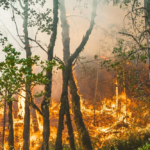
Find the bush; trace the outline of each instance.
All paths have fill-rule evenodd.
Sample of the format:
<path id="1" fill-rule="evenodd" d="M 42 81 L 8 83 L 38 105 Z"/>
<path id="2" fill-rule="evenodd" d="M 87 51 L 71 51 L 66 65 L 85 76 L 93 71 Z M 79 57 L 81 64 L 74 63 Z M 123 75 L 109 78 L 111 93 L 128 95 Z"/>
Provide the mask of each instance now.
<path id="1" fill-rule="evenodd" d="M 106 143 L 110 143 L 108 144 L 104 147 L 98 150 L 101 150 L 150 150 L 150 144 L 147 143 L 149 138 L 150 138 L 150 132 L 148 131 L 144 133 L 134 133 L 130 134 L 130 136 L 126 139 L 112 139 L 111 142 L 109 141 Z M 147 148 L 149 145 L 149 149 L 147 149 L 143 149 L 144 146 L 144 148 L 146 147 Z M 142 147 L 142 148 L 140 149 L 137 148 L 141 147 Z"/>
<path id="2" fill-rule="evenodd" d="M 150 144 L 146 143 L 145 146 L 144 144 L 142 148 L 138 148 L 138 150 L 150 150 Z"/>

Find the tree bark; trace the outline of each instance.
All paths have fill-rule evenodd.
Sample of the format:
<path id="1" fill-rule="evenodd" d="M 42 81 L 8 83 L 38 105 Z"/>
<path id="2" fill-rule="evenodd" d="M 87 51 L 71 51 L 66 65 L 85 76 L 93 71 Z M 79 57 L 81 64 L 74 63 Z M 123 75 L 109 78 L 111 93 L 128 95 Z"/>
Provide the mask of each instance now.
<path id="1" fill-rule="evenodd" d="M 3 129 L 2 142 L 2 150 L 4 150 L 5 138 L 5 125 L 6 115 L 5 117 L 6 111 L 6 101 L 5 99 L 4 106 L 4 114 L 3 125 Z"/>
<path id="2" fill-rule="evenodd" d="M 70 44 L 69 33 L 69 26 L 67 23 L 65 9 L 64 5 L 64 1 L 61 1 L 62 5 L 60 5 L 61 12 L 62 28 L 62 34 L 63 48 L 64 60 L 66 67 L 66 68 L 63 72 L 63 85 L 61 99 L 61 105 L 59 115 L 59 121 L 57 135 L 55 150 L 62 150 L 62 131 L 64 127 L 63 120 L 64 122 L 64 117 L 65 113 L 68 114 L 65 111 L 67 105 L 68 95 L 68 86 L 69 76 L 70 78 L 70 86 L 72 97 L 73 108 L 75 123 L 80 137 L 81 143 L 83 150 L 91 150 L 92 148 L 90 138 L 88 133 L 83 122 L 82 115 L 80 111 L 80 98 L 77 92 L 77 90 L 72 74 L 72 64 L 75 59 L 83 49 L 86 44 L 93 29 L 94 25 L 94 20 L 96 15 L 96 11 L 97 1 L 95 0 L 93 0 L 93 8 L 92 13 L 90 26 L 86 33 L 86 34 L 81 43 L 74 53 L 69 58 L 70 53 L 69 44 Z"/>
<path id="3" fill-rule="evenodd" d="M 67 122 L 66 120 L 67 125 L 69 138 L 68 137 L 70 145 L 70 150 L 76 150 L 74 139 L 74 136 L 72 124 L 70 114 L 69 107 L 69 103 L 68 98 L 67 96 L 66 103 L 66 116 Z"/>
<path id="4" fill-rule="evenodd" d="M 60 0 L 60 16 L 62 31 L 62 36 L 63 50 L 63 60 L 65 63 L 66 66 L 67 64 L 67 62 L 70 55 L 70 44 L 69 29 L 69 24 L 67 23 L 66 14 L 65 5 L 64 0 Z"/>
<path id="5" fill-rule="evenodd" d="M 14 150 L 14 135 L 13 122 L 13 117 L 12 113 L 13 115 L 12 108 L 12 101 L 10 101 L 9 103 L 8 101 L 9 111 L 8 115 L 9 119 L 9 140 L 8 138 L 9 146 L 9 150 Z"/>
<path id="6" fill-rule="evenodd" d="M 43 137 L 42 150 L 49 150 L 49 144 L 50 128 L 49 111 L 49 107 L 51 95 L 52 83 L 52 72 L 47 72 L 48 80 L 49 78 L 49 83 L 45 85 L 45 91 L 47 92 L 43 99 L 41 106 L 41 107 L 43 114 Z M 48 61 L 52 61 L 53 57 L 53 53 L 56 40 L 57 32 L 58 16 L 58 0 L 53 0 L 53 26 L 52 35 L 50 39 L 50 43 L 48 49 Z"/>
<path id="7" fill-rule="evenodd" d="M 74 80 L 72 72 L 71 71 L 69 83 L 70 87 L 70 91 L 72 99 L 72 108 L 74 116 L 74 120 L 76 127 L 76 128 L 78 132 L 81 145 L 82 150 L 92 150 L 92 146 L 89 134 L 84 124 L 81 111 L 80 110 L 80 96 L 78 94 L 77 88 Z"/>
<path id="8" fill-rule="evenodd" d="M 67 64 L 67 62 L 70 55 L 70 45 L 69 30 L 69 25 L 67 24 L 66 15 L 65 5 L 64 0 L 61 0 L 60 3 L 60 15 L 62 30 L 62 35 L 63 51 L 63 60 L 65 63 L 66 66 Z M 71 120 L 69 108 L 69 104 L 68 97 L 66 99 L 66 116 L 67 122 L 66 120 L 67 125 L 69 138 L 67 139 L 69 139 L 70 147 L 71 150 L 76 150 L 75 146 L 74 137 L 73 129 Z M 63 78 L 64 80 L 64 77 Z"/>
<path id="9" fill-rule="evenodd" d="M 63 84 L 62 88 L 61 101 L 60 99 L 61 103 L 61 104 L 59 112 L 59 119 L 58 123 L 57 136 L 55 146 L 55 150 L 61 150 L 63 149 L 62 144 L 62 132 L 64 128 L 64 116 L 66 113 L 66 106 L 68 98 L 68 82 L 70 70 L 70 67 L 68 66 L 67 65 L 64 71 L 63 69 Z"/>
<path id="10" fill-rule="evenodd" d="M 150 5 L 149 0 L 144 0 L 144 7 L 146 8 L 145 17 L 146 15 L 145 20 L 145 29 L 149 28 L 150 26 L 149 22 L 150 20 L 150 14 L 148 10 L 150 9 Z M 149 81 L 150 79 L 150 48 L 148 48 L 148 58 L 149 70 L 149 74 L 148 72 L 149 76 Z M 150 35 L 148 32 L 147 35 L 148 33 L 147 41 L 147 45 L 150 46 Z"/>
<path id="11" fill-rule="evenodd" d="M 26 89 L 26 93 L 25 108 L 24 126 L 23 137 L 23 150 L 29 150 L 30 142 L 30 93 L 27 91 L 30 91 L 30 84 L 27 80 Z M 29 10 L 28 6 L 29 0 L 25 0 L 27 1 L 24 1 L 25 6 L 24 9 L 24 23 L 23 21 L 24 36 L 25 36 L 24 39 L 25 48 L 24 48 L 26 51 L 26 58 L 31 57 L 31 51 L 29 42 L 28 37 L 28 10 Z M 29 68 L 32 68 L 31 64 L 27 64 Z"/>
<path id="12" fill-rule="evenodd" d="M 23 150 L 29 150 L 30 142 L 30 105 L 29 107 L 30 101 L 30 97 L 28 92 L 26 92 L 25 108 L 25 111 L 24 124 L 23 139 Z M 29 86 L 26 85 L 26 89 L 29 89 Z"/>
<path id="13" fill-rule="evenodd" d="M 73 110 L 75 126 L 76 126 L 79 136 L 82 150 L 92 150 L 92 146 L 91 142 L 90 137 L 86 128 L 85 127 L 83 120 L 81 111 L 80 110 L 80 95 L 79 97 L 77 89 L 73 76 L 72 69 L 71 67 L 70 74 L 70 79 L 69 81 L 70 91 L 72 99 L 72 110 Z M 74 53 L 70 56 L 68 60 L 68 64 L 72 64 L 75 59 L 76 58 L 77 58 L 80 53 L 84 48 L 94 27 L 94 22 L 96 15 L 97 5 L 97 1 L 95 0 L 93 0 L 92 8 L 92 12 L 90 25 L 88 30 L 87 30 L 86 34 L 83 38 L 80 44 Z"/>

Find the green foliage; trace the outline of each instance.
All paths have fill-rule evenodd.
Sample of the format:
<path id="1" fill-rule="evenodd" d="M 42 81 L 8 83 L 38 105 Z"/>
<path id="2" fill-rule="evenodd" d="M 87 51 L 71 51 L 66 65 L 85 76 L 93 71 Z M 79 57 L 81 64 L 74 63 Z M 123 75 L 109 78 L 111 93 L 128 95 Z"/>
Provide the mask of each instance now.
<path id="1" fill-rule="evenodd" d="M 140 97 L 143 95 L 144 95 L 149 92 L 146 83 L 142 83 L 144 82 L 142 81 L 147 79 L 142 77 L 146 76 L 144 70 L 146 70 L 146 66 L 145 68 L 144 63 L 146 63 L 148 58 L 147 53 L 144 51 L 139 52 L 137 51 L 137 47 L 134 45 L 131 46 L 133 47 L 129 47 L 127 51 L 125 51 L 126 47 L 124 45 L 124 40 L 120 39 L 119 41 L 118 39 L 118 45 L 114 48 L 112 53 L 115 55 L 114 59 L 104 60 L 100 62 L 100 66 L 102 70 L 104 68 L 109 71 L 111 71 L 109 70 L 116 71 L 116 73 L 118 84 L 121 88 L 126 88 L 131 95 L 134 94 L 134 96 Z M 145 45 L 146 47 L 145 43 L 144 45 L 140 45 L 140 47 L 145 49 Z M 140 64 L 139 66 L 138 68 L 138 64 Z"/>
<path id="2" fill-rule="evenodd" d="M 0 42 L 4 47 L 5 43 L 6 41 L 7 43 L 7 37 L 4 37 L 2 33 L 0 33 Z"/>
<path id="3" fill-rule="evenodd" d="M 97 59 L 98 57 L 98 55 L 95 55 L 94 58 Z"/>
<path id="4" fill-rule="evenodd" d="M 139 150 L 150 150 L 150 144 L 147 143 L 140 148 L 137 149 Z"/>
<path id="5" fill-rule="evenodd" d="M 23 58 L 19 58 L 21 54 L 21 53 L 16 51 L 12 46 L 13 45 L 7 45 L 2 51 L 6 53 L 5 57 L 5 61 L 4 62 L 0 62 L 0 69 L 1 73 L 0 80 L 0 89 L 2 97 L 3 98 L 9 98 L 4 94 L 7 90 L 9 92 L 10 98 L 9 100 L 14 100 L 11 96 L 14 94 L 18 94 L 20 90 L 24 90 L 25 85 L 31 84 L 31 88 L 30 91 L 27 91 L 31 94 L 32 89 L 37 85 L 44 85 L 50 82 L 49 81 L 49 80 L 46 73 L 48 70 L 48 72 L 52 71 L 52 67 L 55 66 L 56 66 L 61 69 L 61 65 L 54 60 L 50 61 L 40 61 L 40 57 L 36 55 L 32 57 L 28 57 L 27 59 Z M 40 73 L 33 73 L 32 65 L 33 66 L 39 67 L 42 69 Z M 36 94 L 33 98 L 36 97 L 40 97 L 44 95 L 46 93 L 42 91 L 41 92 Z M 30 65 L 31 67 L 31 68 L 29 67 Z"/>
<path id="6" fill-rule="evenodd" d="M 44 32 L 48 34 L 50 34 L 53 27 L 52 24 L 52 19 L 50 15 L 50 14 L 52 10 L 48 8 L 46 10 L 46 7 L 44 13 L 37 11 L 36 7 L 33 6 L 38 5 L 41 7 L 44 7 L 46 3 L 46 1 L 44 0 L 29 0 L 28 3 L 28 8 L 26 11 L 25 5 L 26 1 L 22 0 L 19 1 L 19 2 L 16 0 L 0 0 L 0 6 L 3 7 L 4 11 L 5 9 L 7 10 L 11 8 L 14 12 L 14 14 L 12 16 L 12 21 L 15 21 L 15 15 L 18 15 L 22 17 L 20 18 L 25 18 L 25 11 L 29 12 L 28 13 L 28 21 L 27 23 L 28 27 L 38 27 L 38 31 Z M 15 7 L 15 4 L 18 3 L 20 4 L 20 7 Z"/>
<path id="7" fill-rule="evenodd" d="M 143 145 L 146 146 L 147 144 L 147 147 L 150 145 L 145 143 L 147 143 L 150 136 L 150 135 L 149 131 L 145 131 L 145 132 L 141 134 L 142 133 L 132 133 L 128 136 L 130 137 L 125 137 L 128 139 L 122 139 L 124 138 L 119 139 L 115 138 L 117 139 L 112 139 L 109 141 L 107 141 L 106 146 L 105 146 L 99 150 L 138 150 L 136 149 L 141 150 L 150 150 L 148 149 L 137 149 Z"/>
<path id="8" fill-rule="evenodd" d="M 50 34 L 53 27 L 52 24 L 52 18 L 50 17 L 51 9 L 45 9 L 47 10 L 43 13 L 36 12 L 36 9 L 35 11 L 32 7 L 30 10 L 29 8 L 29 18 L 28 27 L 33 27 L 37 26 L 39 31 L 43 32 L 47 32 L 45 33 Z"/>

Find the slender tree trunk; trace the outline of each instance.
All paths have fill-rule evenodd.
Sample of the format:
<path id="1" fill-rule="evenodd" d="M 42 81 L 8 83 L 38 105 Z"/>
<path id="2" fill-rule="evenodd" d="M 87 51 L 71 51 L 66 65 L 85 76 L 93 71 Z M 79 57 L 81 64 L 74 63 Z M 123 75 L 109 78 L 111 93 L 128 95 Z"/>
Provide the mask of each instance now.
<path id="1" fill-rule="evenodd" d="M 59 119 L 57 132 L 57 136 L 55 146 L 55 150 L 61 150 L 63 149 L 62 144 L 62 132 L 64 129 L 64 116 L 66 113 L 67 123 L 69 138 L 70 146 L 71 150 L 75 150 L 74 137 L 73 130 L 71 122 L 70 114 L 69 110 L 68 93 L 68 87 L 69 75 L 70 71 L 69 71 L 71 67 L 68 66 L 67 65 L 65 70 L 63 70 L 63 84 L 61 98 L 61 104 L 59 114 Z"/>
<path id="2" fill-rule="evenodd" d="M 30 134 L 30 106 L 29 108 L 30 101 L 30 97 L 28 92 L 26 92 L 25 108 L 25 111 L 24 124 L 23 139 L 23 150 L 29 150 L 30 138 L 29 140 Z M 29 86 L 26 85 L 26 89 L 29 89 Z"/>
<path id="3" fill-rule="evenodd" d="M 70 67 L 66 66 L 65 70 L 63 70 L 63 84 L 61 98 L 61 104 L 59 112 L 59 119 L 58 123 L 57 136 L 55 146 L 55 150 L 61 150 L 63 149 L 62 144 L 62 132 L 64 128 L 64 116 L 66 113 L 66 106 L 68 98 L 68 82 L 70 70 Z"/>
<path id="4" fill-rule="evenodd" d="M 52 83 L 52 72 L 47 72 L 47 75 L 49 79 L 50 80 L 48 84 L 45 85 L 45 90 L 47 93 L 44 97 L 42 102 L 41 107 L 43 114 L 43 137 L 42 150 L 49 150 L 49 144 L 50 128 L 49 111 L 49 107 L 51 95 Z M 53 26 L 52 35 L 50 39 L 50 43 L 48 49 L 48 61 L 52 61 L 53 57 L 53 53 L 56 40 L 57 32 L 58 16 L 58 0 L 53 0 Z"/>
<path id="5" fill-rule="evenodd" d="M 145 29 L 149 28 L 150 26 L 149 22 L 150 18 L 150 14 L 148 10 L 150 9 L 150 4 L 149 0 L 144 0 L 144 7 L 146 8 L 145 12 L 146 10 L 145 15 Z M 148 48 L 148 57 L 149 71 L 149 81 L 150 79 L 150 48 Z M 148 32 L 147 35 L 147 45 L 150 46 L 150 35 Z"/>
<path id="6" fill-rule="evenodd" d="M 69 83 L 70 87 L 70 91 L 72 98 L 72 108 L 74 116 L 74 119 L 77 131 L 78 131 L 79 136 L 82 149 L 83 150 L 92 150 L 92 146 L 89 134 L 84 124 L 81 111 L 80 110 L 80 95 L 79 97 L 77 89 L 73 76 L 72 72 L 70 76 L 70 81 Z"/>
<path id="7" fill-rule="evenodd" d="M 4 150 L 5 138 L 5 124 L 6 120 L 5 122 L 6 118 L 6 115 L 5 117 L 6 111 L 6 101 L 5 99 L 4 106 L 4 114 L 3 125 L 3 129 L 2 142 L 2 150 Z"/>
<path id="8" fill-rule="evenodd" d="M 67 125 L 69 138 L 70 148 L 70 150 L 76 150 L 75 146 L 74 137 L 73 129 L 71 120 L 69 108 L 69 103 L 68 98 L 67 96 L 66 103 L 66 113 L 67 123 L 66 121 Z"/>
<path id="9" fill-rule="evenodd" d="M 97 1 L 95 0 L 93 0 L 93 8 L 91 17 L 91 21 L 90 26 L 86 33 L 85 38 L 84 36 L 81 43 L 78 47 L 75 52 L 71 55 L 67 61 L 67 64 L 65 69 L 63 72 L 63 83 L 61 99 L 61 105 L 59 113 L 59 120 L 57 133 L 57 137 L 55 145 L 55 150 L 62 150 L 62 132 L 64 128 L 64 116 L 66 112 L 65 111 L 67 102 L 66 101 L 68 97 L 68 83 L 70 77 L 70 86 L 72 98 L 73 109 L 75 122 L 77 129 L 79 133 L 81 143 L 82 147 L 83 150 L 92 150 L 92 148 L 90 138 L 86 129 L 83 122 L 82 115 L 80 111 L 80 98 L 78 94 L 77 93 L 77 89 L 75 83 L 73 79 L 72 70 L 72 64 L 73 62 L 78 56 L 83 49 L 86 44 L 93 29 L 94 25 L 94 21 L 96 14 L 97 5 Z"/>
<path id="10" fill-rule="evenodd" d="M 26 93 L 25 108 L 24 126 L 23 137 L 23 150 L 29 150 L 30 142 L 30 95 L 28 91 L 30 91 L 30 84 L 27 80 L 28 84 L 26 84 Z M 29 9 L 28 6 L 29 0 L 25 0 L 27 1 L 24 1 L 25 6 L 24 9 L 24 20 L 23 25 L 25 39 L 24 37 L 25 44 L 24 42 L 25 45 L 25 48 L 24 48 L 26 51 L 26 58 L 31 57 L 31 51 L 29 42 L 28 37 L 28 13 Z M 28 66 L 28 68 L 32 68 L 31 64 L 27 64 Z"/>
<path id="11" fill-rule="evenodd" d="M 60 3 L 60 15 L 62 30 L 62 35 L 63 51 L 63 59 L 65 63 L 66 66 L 67 64 L 67 62 L 70 55 L 70 45 L 69 30 L 69 25 L 67 23 L 66 16 L 66 12 L 65 7 L 64 0 L 61 0 Z M 69 108 L 69 103 L 68 98 L 67 96 L 66 103 L 66 115 L 68 131 L 69 138 L 70 148 L 72 150 L 76 150 L 75 146 L 74 137 L 73 129 L 71 120 Z"/>
<path id="12" fill-rule="evenodd" d="M 8 101 L 9 111 L 8 115 L 9 119 L 9 141 L 8 139 L 9 145 L 9 150 L 14 150 L 14 135 L 13 122 L 13 118 L 12 105 L 12 101 L 10 101 L 9 103 Z"/>
<path id="13" fill-rule="evenodd" d="M 69 30 L 69 24 L 67 23 L 66 14 L 65 3 L 64 1 L 66 0 L 60 0 L 60 16 L 62 31 L 62 36 L 63 50 L 63 60 L 65 63 L 65 65 L 67 65 L 68 59 L 70 55 L 70 45 Z"/>
<path id="14" fill-rule="evenodd" d="M 71 69 L 70 76 L 69 84 L 70 88 L 70 92 L 72 97 L 72 108 L 74 116 L 74 120 L 79 136 L 82 149 L 83 150 L 92 150 L 92 146 L 89 134 L 86 128 L 85 127 L 82 116 L 80 109 L 80 96 L 78 94 L 77 88 L 74 80 L 72 71 Z M 92 8 L 92 12 L 90 25 L 88 30 L 87 30 L 86 34 L 83 38 L 80 44 L 76 50 L 70 57 L 68 61 L 69 64 L 73 62 L 78 56 L 83 49 L 86 44 L 93 29 L 94 25 L 94 21 L 96 16 L 97 2 L 96 0 L 93 0 Z"/>

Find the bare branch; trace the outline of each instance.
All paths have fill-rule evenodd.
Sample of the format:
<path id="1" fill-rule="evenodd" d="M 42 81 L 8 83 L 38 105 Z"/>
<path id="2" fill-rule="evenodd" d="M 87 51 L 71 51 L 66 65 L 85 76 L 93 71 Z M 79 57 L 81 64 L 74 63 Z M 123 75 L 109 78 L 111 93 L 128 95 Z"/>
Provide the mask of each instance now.
<path id="1" fill-rule="evenodd" d="M 28 37 L 29 40 L 35 42 L 44 52 L 49 53 L 45 50 L 47 49 L 44 49 L 44 48 L 40 43 L 33 39 Z"/>
<path id="2" fill-rule="evenodd" d="M 37 41 L 37 36 L 39 29 L 37 29 L 37 31 L 35 35 L 35 41 Z"/>
<path id="3" fill-rule="evenodd" d="M 22 49 L 24 49 L 16 39 L 10 31 L 6 26 L 0 18 L 0 21 L 9 33 L 12 37 Z"/>
<path id="4" fill-rule="evenodd" d="M 132 7 L 132 11 L 133 11 L 135 4 L 135 2 L 138 0 L 134 0 Z"/>
<path id="5" fill-rule="evenodd" d="M 17 26 L 16 20 L 15 20 L 15 14 L 14 14 L 14 10 L 13 7 L 12 8 L 13 19 L 14 19 L 15 27 L 16 27 L 16 30 L 20 40 L 21 40 L 22 43 L 25 44 L 21 38 L 19 34 L 19 31 L 18 31 L 18 26 Z M 12 5 L 11 5 L 12 6 Z"/>
<path id="6" fill-rule="evenodd" d="M 71 64 L 74 60 L 84 48 L 84 47 L 86 44 L 93 29 L 95 22 L 94 22 L 96 15 L 97 4 L 97 0 L 93 0 L 92 12 L 90 26 L 86 33 L 85 37 L 83 37 L 82 41 L 79 46 L 76 50 L 70 57 L 68 61 L 69 61 Z"/>
<path id="7" fill-rule="evenodd" d="M 11 4 L 10 4 L 13 9 L 17 12 L 18 12 L 17 8 L 16 8 Z M 23 20 L 25 18 L 20 14 L 22 13 L 18 14 L 19 15 L 22 17 Z"/>
<path id="8" fill-rule="evenodd" d="M 37 110 L 40 114 L 41 115 L 43 116 L 43 113 L 42 112 L 34 102 L 33 99 L 31 92 L 32 91 L 28 91 L 30 95 L 31 99 L 31 104 L 33 108 Z"/>
<path id="9" fill-rule="evenodd" d="M 38 106 L 33 102 L 33 100 L 31 101 L 31 104 L 33 108 L 36 109 L 40 113 L 40 115 L 42 115 L 43 116 L 43 114 L 42 111 L 39 109 Z M 32 98 L 31 98 L 32 99 Z"/>
<path id="10" fill-rule="evenodd" d="M 119 34 L 120 34 L 132 37 L 135 42 L 139 45 L 140 45 L 140 44 L 134 36 L 128 33 L 119 32 Z"/>
<path id="11" fill-rule="evenodd" d="M 16 94 L 24 98 L 26 98 L 26 97 L 17 92 Z"/>
<path id="12" fill-rule="evenodd" d="M 145 33 L 147 32 L 150 33 L 150 29 L 146 29 L 146 30 L 142 32 L 139 38 L 139 42 L 144 34 Z"/>
<path id="13" fill-rule="evenodd" d="M 21 0 L 19 0 L 19 3 L 22 9 L 24 10 L 24 8 L 21 2 Z"/>

